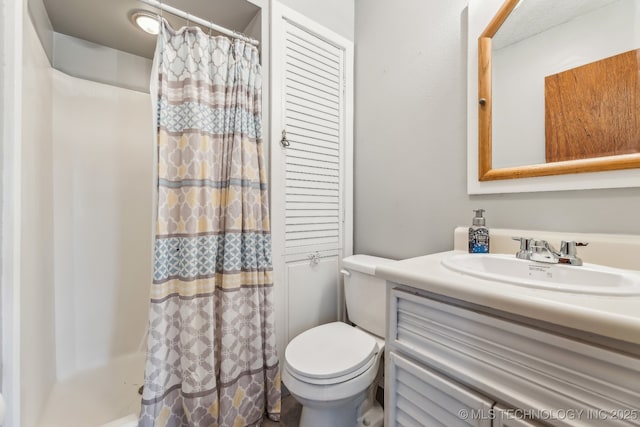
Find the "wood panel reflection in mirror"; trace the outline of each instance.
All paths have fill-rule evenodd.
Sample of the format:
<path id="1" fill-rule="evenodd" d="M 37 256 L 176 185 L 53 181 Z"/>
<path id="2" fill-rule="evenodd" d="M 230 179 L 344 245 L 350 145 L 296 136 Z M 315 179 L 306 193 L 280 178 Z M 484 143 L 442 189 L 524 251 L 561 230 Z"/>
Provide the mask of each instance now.
<path id="1" fill-rule="evenodd" d="M 545 77 L 545 146 L 547 163 L 561 161 L 640 153 L 640 89 L 638 75 L 640 50 L 634 50 Z"/>
<path id="2" fill-rule="evenodd" d="M 536 15 L 539 21 L 546 21 L 530 11 L 530 7 L 544 2 L 528 0 L 506 0 L 478 39 L 478 181 L 485 181 L 637 168 L 640 167 L 640 155 L 637 149 L 623 150 L 592 150 L 590 154 L 579 156 L 560 155 L 551 159 L 545 157 L 545 107 L 545 77 L 563 72 L 623 51 L 640 47 L 638 40 L 625 41 L 614 47 L 614 53 L 592 58 L 595 40 L 606 48 L 611 44 L 609 39 L 603 40 L 592 25 L 586 28 L 584 37 L 566 36 L 586 40 L 583 48 L 554 51 L 548 42 L 552 33 L 556 37 L 565 21 L 577 21 L 572 17 L 553 16 L 554 26 L 548 31 L 544 28 L 530 29 L 538 25 L 532 17 L 530 28 L 521 24 L 523 15 Z M 553 56 L 557 63 L 550 66 L 532 83 L 521 81 L 520 85 L 525 86 L 539 98 L 533 101 L 520 97 L 512 91 L 505 91 L 512 98 L 505 102 L 504 91 L 500 85 L 500 99 L 496 92 L 499 83 L 508 79 L 518 83 L 520 78 L 516 69 L 505 69 L 503 59 L 494 56 L 497 44 L 503 51 L 505 46 L 517 53 L 511 57 L 526 56 L 530 51 L 523 51 L 533 39 L 547 37 L 547 45 L 537 46 L 538 51 Z M 574 13 L 597 13 L 607 2 L 612 10 L 618 6 L 609 0 L 582 1 L 576 2 L 562 2 L 564 9 L 560 12 L 551 7 L 552 13 L 572 13 L 567 3 L 576 4 Z M 632 125 L 629 121 L 638 122 L 638 115 L 631 112 L 625 116 L 615 114 L 603 119 L 604 127 L 615 134 Z M 516 133 L 504 138 L 504 121 L 498 121 L 498 113 L 505 110 L 522 111 L 519 125 L 509 120 L 510 125 Z M 518 152 L 539 151 L 531 160 L 510 163 L 503 161 L 503 146 L 510 146 Z M 627 90 L 611 89 L 609 93 L 621 93 L 627 97 L 616 101 L 621 109 L 638 110 L 638 103 L 628 103 L 634 96 L 629 94 Z M 606 145 L 603 139 L 595 142 L 596 134 L 590 141 L 582 135 L 579 140 L 570 142 L 574 150 L 590 152 L 579 147 Z M 552 127 L 567 128 L 578 127 L 575 122 L 568 122 L 566 117 L 558 116 Z M 626 2 L 638 12 L 638 0 L 621 0 L 616 3 Z M 627 71 L 627 76 L 638 72 L 637 60 L 633 69 Z M 509 28 L 510 42 L 503 34 L 503 28 Z M 623 75 L 624 87 L 638 83 L 628 82 Z M 527 141 L 524 147 L 516 145 L 520 140 Z M 633 137 L 637 146 L 639 138 L 637 131 Z M 634 12 L 627 22 L 636 21 Z M 528 66 L 516 61 L 520 67 L 536 68 Z M 528 141 L 537 138 L 535 147 Z M 513 31 L 514 27 L 523 29 L 520 33 Z M 609 110 L 608 106 L 599 106 L 600 110 Z M 578 117 L 570 119 L 580 121 L 585 119 Z M 493 70 L 498 64 L 502 68 Z M 584 95 L 581 87 L 579 95 Z M 514 23 L 515 15 L 519 20 Z"/>

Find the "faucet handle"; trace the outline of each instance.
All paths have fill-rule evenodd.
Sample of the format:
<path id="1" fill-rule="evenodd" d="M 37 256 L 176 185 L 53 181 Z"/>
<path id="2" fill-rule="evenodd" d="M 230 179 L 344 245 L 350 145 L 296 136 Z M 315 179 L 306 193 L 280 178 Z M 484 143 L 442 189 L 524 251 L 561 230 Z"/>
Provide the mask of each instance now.
<path id="1" fill-rule="evenodd" d="M 528 250 L 530 245 L 530 242 L 534 239 L 523 237 L 512 237 L 512 240 L 521 242 L 520 243 L 520 249 L 523 250 Z"/>
<path id="2" fill-rule="evenodd" d="M 530 253 L 530 247 L 533 240 L 532 238 L 520 237 L 512 237 L 512 240 L 519 241 L 520 243 L 520 248 L 518 252 L 516 253 L 516 257 L 522 259 L 529 259 Z"/>
<path id="3" fill-rule="evenodd" d="M 576 257 L 577 255 L 577 247 L 582 246 L 586 246 L 590 243 L 586 242 L 566 241 L 563 240 L 561 243 L 561 247 L 560 250 L 561 256 Z"/>

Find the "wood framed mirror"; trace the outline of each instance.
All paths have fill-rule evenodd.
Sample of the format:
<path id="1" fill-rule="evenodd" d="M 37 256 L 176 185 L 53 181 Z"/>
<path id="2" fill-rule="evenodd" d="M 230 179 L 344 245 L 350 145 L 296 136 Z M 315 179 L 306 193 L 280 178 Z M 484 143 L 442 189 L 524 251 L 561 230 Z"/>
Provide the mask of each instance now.
<path id="1" fill-rule="evenodd" d="M 570 174 L 640 168 L 640 81 L 638 65 L 640 61 L 640 50 L 635 57 L 634 81 L 628 82 L 633 91 L 624 89 L 624 93 L 631 92 L 627 98 L 617 101 L 620 105 L 630 111 L 630 116 L 620 120 L 619 113 L 606 122 L 608 128 L 621 127 L 621 123 L 633 121 L 635 127 L 630 133 L 635 146 L 619 154 L 598 149 L 585 151 L 594 153 L 572 160 L 549 160 L 549 156 L 545 159 L 533 163 L 514 166 L 496 165 L 494 153 L 494 104 L 496 100 L 492 91 L 492 47 L 495 36 L 520 3 L 533 0 L 506 0 L 485 29 L 478 39 L 478 181 L 488 181 Z M 572 143 L 586 145 L 605 144 L 600 139 L 593 137 L 580 139 Z M 554 125 L 557 129 L 558 120 L 552 121 L 547 117 L 543 126 L 548 132 Z M 544 138 L 545 132 L 542 128 L 541 144 L 547 145 L 549 138 Z M 568 124 L 567 116 L 575 118 L 575 114 L 558 115 Z M 608 105 L 603 111 L 611 111 Z M 603 57 L 596 62 L 605 61 Z M 545 88 L 540 96 L 544 97 Z M 618 78 L 617 80 L 629 80 Z M 615 135 L 610 138 L 616 139 Z M 549 115 L 548 111 L 544 114 Z"/>

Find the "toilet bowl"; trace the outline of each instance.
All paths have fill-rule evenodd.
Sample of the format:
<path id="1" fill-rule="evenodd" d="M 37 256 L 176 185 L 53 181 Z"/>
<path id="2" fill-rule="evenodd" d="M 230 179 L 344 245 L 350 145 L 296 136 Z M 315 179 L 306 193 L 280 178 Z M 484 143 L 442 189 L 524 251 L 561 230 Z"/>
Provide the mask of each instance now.
<path id="1" fill-rule="evenodd" d="M 384 340 L 341 322 L 334 322 L 310 329 L 292 340 L 285 351 L 285 365 L 282 373 L 283 381 L 292 395 L 303 407 L 300 423 L 300 427 L 318 427 L 322 426 L 343 427 L 353 427 L 357 425 L 382 426 L 382 408 L 373 399 L 364 409 L 363 404 L 377 384 L 381 357 L 384 351 Z"/>
<path id="2" fill-rule="evenodd" d="M 342 322 L 333 322 L 312 328 L 295 337 L 286 347 L 282 375 L 283 382 L 292 395 L 303 406 L 299 427 L 354 427 L 358 426 L 383 427 L 383 409 L 375 399 L 378 380 L 381 375 L 381 360 L 384 350 L 385 281 L 373 277 L 375 266 L 392 260 L 364 255 L 356 255 L 343 260 L 347 309 L 351 321 L 359 326 L 352 326 Z"/>

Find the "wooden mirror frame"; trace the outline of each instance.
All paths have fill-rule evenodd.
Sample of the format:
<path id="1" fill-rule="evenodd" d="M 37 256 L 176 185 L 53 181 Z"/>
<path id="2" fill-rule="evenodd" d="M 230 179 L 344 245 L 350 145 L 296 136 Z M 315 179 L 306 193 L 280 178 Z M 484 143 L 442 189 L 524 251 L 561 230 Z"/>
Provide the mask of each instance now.
<path id="1" fill-rule="evenodd" d="M 478 167 L 478 181 L 490 181 L 555 175 L 640 168 L 640 154 L 629 154 L 587 159 L 565 161 L 494 169 L 492 165 L 492 80 L 491 59 L 492 39 L 507 18 L 516 7 L 520 0 L 506 0 L 478 39 L 478 112 L 479 116 Z"/>

